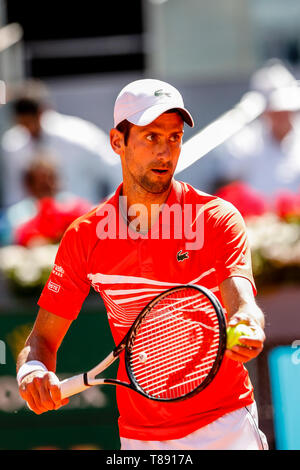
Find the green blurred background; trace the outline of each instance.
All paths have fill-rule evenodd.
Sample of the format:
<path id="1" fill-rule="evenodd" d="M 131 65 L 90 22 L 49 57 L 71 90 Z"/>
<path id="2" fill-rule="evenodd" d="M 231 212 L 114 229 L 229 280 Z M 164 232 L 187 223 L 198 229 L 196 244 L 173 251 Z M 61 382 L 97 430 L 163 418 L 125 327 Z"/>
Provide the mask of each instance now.
<path id="1" fill-rule="evenodd" d="M 6 313 L 1 315 L 1 336 L 6 344 L 6 363 L 0 366 L 0 449 L 22 449 L 45 448 L 69 449 L 73 448 L 119 449 L 119 442 L 117 424 L 118 415 L 115 402 L 115 387 L 95 387 L 77 396 L 71 398 L 68 405 L 57 411 L 38 416 L 32 413 L 24 404 L 23 400 L 19 397 L 17 384 L 15 378 L 15 366 L 16 354 L 22 346 L 34 322 L 37 309 L 28 298 L 20 302 L 16 309 L 8 309 Z M 102 303 L 98 301 L 99 306 L 95 306 L 92 301 L 87 300 L 78 320 L 73 323 L 59 351 L 57 373 L 61 379 L 89 369 L 98 363 L 101 358 L 111 350 L 113 343 L 108 326 L 106 314 Z M 113 365 L 110 372 L 115 376 L 117 367 Z"/>

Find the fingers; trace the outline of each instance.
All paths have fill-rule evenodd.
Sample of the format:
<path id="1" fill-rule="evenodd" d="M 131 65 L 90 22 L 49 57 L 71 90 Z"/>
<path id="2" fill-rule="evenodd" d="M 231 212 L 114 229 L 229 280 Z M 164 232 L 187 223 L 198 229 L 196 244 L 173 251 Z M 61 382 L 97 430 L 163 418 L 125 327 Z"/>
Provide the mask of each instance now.
<path id="1" fill-rule="evenodd" d="M 249 361 L 253 359 L 259 355 L 263 348 L 263 347 L 254 348 L 250 347 L 237 346 L 233 346 L 232 349 L 227 349 L 225 353 L 226 356 L 231 359 L 240 362 L 244 363 Z"/>
<path id="2" fill-rule="evenodd" d="M 250 327 L 251 334 L 246 336 L 241 336 L 237 339 L 240 345 L 236 345 L 231 348 L 226 350 L 226 356 L 231 359 L 235 360 L 239 362 L 246 362 L 258 356 L 262 351 L 265 339 L 265 334 L 262 327 L 247 313 L 239 312 L 231 317 L 228 323 L 228 326 L 234 327 L 240 324 L 244 324 Z"/>
<path id="3" fill-rule="evenodd" d="M 239 343 L 248 348 L 254 348 L 252 349 L 259 348 L 263 349 L 263 345 L 264 339 L 256 336 L 250 337 L 252 336 L 240 336 L 239 339 Z"/>
<path id="4" fill-rule="evenodd" d="M 20 385 L 20 394 L 24 400 L 28 403 L 29 407 L 37 414 L 41 414 L 47 411 L 55 410 L 68 403 L 68 399 L 61 400 L 59 384 L 59 380 L 53 372 L 36 371 L 31 374 L 27 375 L 22 381 Z"/>
<path id="5" fill-rule="evenodd" d="M 238 341 L 242 345 L 236 345 L 231 348 L 226 350 L 227 357 L 240 362 L 246 362 L 258 356 L 261 352 L 263 348 L 265 335 L 262 330 L 260 331 L 253 331 L 253 336 L 240 336 Z"/>
<path id="6" fill-rule="evenodd" d="M 258 326 L 261 326 L 247 313 L 241 312 L 235 314 L 230 318 L 228 322 L 228 326 L 232 326 L 233 327 L 239 324 L 245 324 L 249 326 L 254 328 Z"/>
<path id="7" fill-rule="evenodd" d="M 61 398 L 60 385 L 59 379 L 57 377 L 53 372 L 48 373 L 47 381 L 47 385 L 46 392 L 47 390 L 50 394 L 54 408 L 52 409 L 57 409 L 66 404 L 70 401 L 69 400 L 68 398 L 62 400 Z"/>

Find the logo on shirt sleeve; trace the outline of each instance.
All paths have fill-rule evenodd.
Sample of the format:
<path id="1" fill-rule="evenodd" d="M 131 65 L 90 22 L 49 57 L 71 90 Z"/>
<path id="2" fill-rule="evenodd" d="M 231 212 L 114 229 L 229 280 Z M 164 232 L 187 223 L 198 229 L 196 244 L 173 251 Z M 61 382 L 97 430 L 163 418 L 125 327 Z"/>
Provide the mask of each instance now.
<path id="1" fill-rule="evenodd" d="M 51 281 L 49 281 L 48 284 L 48 289 L 56 293 L 58 293 L 60 289 L 61 286 Z"/>
<path id="2" fill-rule="evenodd" d="M 56 264 L 54 264 L 54 266 L 53 271 L 52 271 L 54 275 L 56 275 L 60 277 L 63 277 L 64 273 L 64 271 L 63 267 L 60 266 Z"/>

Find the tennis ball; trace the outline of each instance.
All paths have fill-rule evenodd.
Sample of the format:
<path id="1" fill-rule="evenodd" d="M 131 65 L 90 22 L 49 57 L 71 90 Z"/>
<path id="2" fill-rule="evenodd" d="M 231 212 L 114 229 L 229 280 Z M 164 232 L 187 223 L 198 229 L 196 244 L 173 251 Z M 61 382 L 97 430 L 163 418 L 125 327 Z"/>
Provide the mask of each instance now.
<path id="1" fill-rule="evenodd" d="M 239 342 L 239 337 L 242 336 L 250 336 L 253 334 L 253 330 L 248 326 L 244 324 L 239 324 L 233 327 L 229 326 L 227 329 L 227 348 L 230 349 L 234 346 L 237 345 L 246 347 L 245 346 L 245 345 Z"/>

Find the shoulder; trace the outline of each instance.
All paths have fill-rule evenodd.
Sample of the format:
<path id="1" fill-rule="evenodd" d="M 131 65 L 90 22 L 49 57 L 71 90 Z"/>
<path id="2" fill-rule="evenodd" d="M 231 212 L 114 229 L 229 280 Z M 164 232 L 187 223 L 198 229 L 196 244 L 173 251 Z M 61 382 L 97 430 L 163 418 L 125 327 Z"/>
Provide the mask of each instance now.
<path id="1" fill-rule="evenodd" d="M 93 248 L 99 240 L 98 225 L 102 219 L 106 217 L 110 209 L 115 207 L 115 194 L 109 198 L 93 208 L 88 212 L 79 217 L 73 221 L 66 231 L 64 237 L 69 238 L 67 239 L 75 238 L 83 243 L 88 251 L 93 249 Z"/>
<path id="2" fill-rule="evenodd" d="M 224 230 L 233 225 L 237 226 L 241 230 L 245 229 L 244 219 L 236 207 L 231 203 L 217 196 L 206 193 L 192 187 L 192 186 L 185 183 L 181 183 L 183 186 L 184 204 L 200 205 L 197 209 L 198 214 L 203 214 L 205 222 L 207 228 L 215 229 L 220 228 Z"/>
<path id="3" fill-rule="evenodd" d="M 239 212 L 234 205 L 218 196 L 214 195 L 201 191 L 186 183 L 181 182 L 182 187 L 184 196 L 184 203 L 201 204 L 205 210 L 209 213 L 222 213 L 226 214 L 239 213 Z"/>
<path id="4" fill-rule="evenodd" d="M 66 230 L 60 242 L 59 249 L 59 253 L 63 256 L 67 256 L 71 263 L 80 264 L 88 261 L 90 255 L 97 243 L 96 226 L 97 224 L 96 219 L 97 207 L 74 220 Z"/>
<path id="5" fill-rule="evenodd" d="M 93 208 L 93 209 L 74 220 L 68 228 L 66 232 L 66 233 L 71 232 L 79 233 L 81 236 L 90 235 L 90 232 L 92 232 L 95 225 L 97 216 L 97 212 L 100 206 L 98 206 Z"/>

